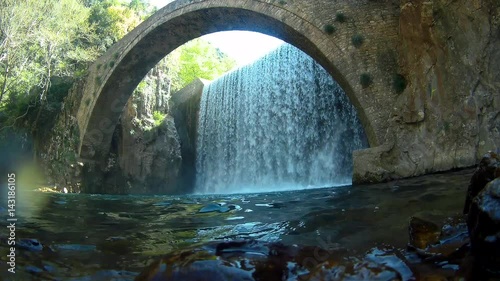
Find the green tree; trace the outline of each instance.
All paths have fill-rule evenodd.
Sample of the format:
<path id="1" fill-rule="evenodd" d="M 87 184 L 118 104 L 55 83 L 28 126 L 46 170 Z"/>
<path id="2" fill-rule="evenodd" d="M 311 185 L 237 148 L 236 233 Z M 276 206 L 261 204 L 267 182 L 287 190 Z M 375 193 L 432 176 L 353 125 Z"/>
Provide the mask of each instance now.
<path id="1" fill-rule="evenodd" d="M 150 116 L 154 111 L 168 113 L 168 101 L 172 93 L 179 90 L 197 78 L 212 80 L 235 67 L 236 61 L 232 59 L 208 42 L 202 39 L 195 39 L 181 46 L 170 53 L 155 66 L 144 78 L 134 92 L 132 100 L 139 112 L 143 115 Z"/>
<path id="2" fill-rule="evenodd" d="M 3 70 L 0 79 L 0 105 L 6 96 L 16 94 L 28 95 L 34 86 L 42 90 L 39 94 L 40 102 L 44 100 L 49 86 L 51 76 L 61 76 L 73 74 L 77 66 L 77 62 L 94 60 L 97 54 L 91 49 L 85 49 L 74 45 L 75 40 L 89 36 L 90 30 L 87 24 L 88 10 L 78 0 L 62 0 L 58 1 L 52 0 L 7 0 L 2 2 L 0 26 L 0 66 Z"/>
<path id="3" fill-rule="evenodd" d="M 103 52 L 113 44 L 119 40 L 144 20 L 156 11 L 156 10 L 147 3 L 142 0 L 132 0 L 129 4 L 116 0 L 85 0 L 85 5 L 91 9 L 89 20 L 90 25 L 95 29 L 95 34 L 96 36 L 93 44 L 98 46 L 100 51 Z"/>
<path id="4" fill-rule="evenodd" d="M 215 47 L 208 41 L 201 39 L 196 39 L 190 41 L 178 49 L 180 56 L 179 55 L 180 64 L 178 76 L 180 87 L 185 86 L 196 78 L 201 78 L 209 80 L 213 80 L 236 66 L 236 61 L 225 54 Z"/>

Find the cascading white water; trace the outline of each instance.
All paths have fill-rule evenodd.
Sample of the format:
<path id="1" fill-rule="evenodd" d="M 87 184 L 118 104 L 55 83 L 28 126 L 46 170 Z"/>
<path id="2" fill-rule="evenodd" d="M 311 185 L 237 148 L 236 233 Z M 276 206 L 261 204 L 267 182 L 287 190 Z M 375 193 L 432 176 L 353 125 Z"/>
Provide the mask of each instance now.
<path id="1" fill-rule="evenodd" d="M 200 106 L 196 163 L 197 173 L 195 193 L 230 193 L 257 192 L 341 185 L 350 184 L 352 175 L 352 151 L 366 146 L 366 139 L 355 109 L 342 90 L 327 72 L 311 58 L 295 47 L 286 44 L 250 65 L 240 68 L 210 83 L 203 91 Z"/>

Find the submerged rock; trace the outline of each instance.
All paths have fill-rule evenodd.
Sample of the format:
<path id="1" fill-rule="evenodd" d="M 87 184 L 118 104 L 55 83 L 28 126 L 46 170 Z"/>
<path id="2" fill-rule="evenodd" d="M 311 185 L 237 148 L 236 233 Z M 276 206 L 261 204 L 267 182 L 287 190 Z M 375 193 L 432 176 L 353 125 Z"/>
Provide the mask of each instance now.
<path id="1" fill-rule="evenodd" d="M 36 239 L 29 239 L 23 238 L 18 240 L 17 245 L 20 249 L 24 249 L 26 250 L 38 252 L 43 250 L 43 246 L 41 242 Z"/>
<path id="2" fill-rule="evenodd" d="M 53 248 L 58 251 L 72 251 L 79 252 L 94 251 L 96 250 L 96 246 L 92 245 L 72 244 L 57 244 L 59 245 L 54 245 Z"/>
<path id="3" fill-rule="evenodd" d="M 280 243 L 267 243 L 250 240 L 248 241 L 235 241 L 208 245 L 202 248 L 194 249 L 168 255 L 146 268 L 136 279 L 137 281 L 156 280 L 228 280 L 232 281 L 249 280 L 376 280 L 411 280 L 413 274 L 403 261 L 395 255 L 384 255 L 385 251 L 373 250 L 363 259 L 345 259 L 346 250 L 326 250 L 318 247 L 306 246 L 287 246 Z"/>
<path id="4" fill-rule="evenodd" d="M 421 219 L 417 217 L 411 217 L 409 224 L 409 242 L 412 246 L 423 249 L 427 248 L 430 245 L 435 243 L 439 241 L 441 231 L 439 227 L 435 224 L 431 222 Z"/>
<path id="5" fill-rule="evenodd" d="M 211 203 L 203 207 L 199 210 L 199 213 L 203 213 L 216 212 L 224 213 L 228 212 L 232 210 L 241 210 L 241 208 L 239 205 L 231 204 L 227 205 L 224 203 Z"/>
<path id="6" fill-rule="evenodd" d="M 86 276 L 82 277 L 69 279 L 71 281 L 120 281 L 133 280 L 134 277 L 138 275 L 134 272 L 125 271 L 109 270 L 102 270 L 90 276 Z"/>

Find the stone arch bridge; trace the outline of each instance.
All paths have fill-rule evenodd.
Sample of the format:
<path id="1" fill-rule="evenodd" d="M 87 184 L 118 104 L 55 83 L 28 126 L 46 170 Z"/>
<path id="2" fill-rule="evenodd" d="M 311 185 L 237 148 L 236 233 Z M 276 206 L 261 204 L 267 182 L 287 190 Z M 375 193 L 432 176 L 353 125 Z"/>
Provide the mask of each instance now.
<path id="1" fill-rule="evenodd" d="M 174 49 L 190 40 L 209 33 L 230 30 L 244 30 L 255 31 L 277 37 L 301 49 L 322 65 L 341 86 L 357 109 L 369 140 L 370 148 L 354 154 L 354 180 L 358 182 L 381 181 L 470 165 L 488 148 L 498 147 L 498 127 L 490 113 L 498 112 L 498 67 L 490 67 L 487 61 L 498 55 L 491 46 L 495 41 L 494 29 L 499 25 L 490 19 L 499 15 L 495 0 L 470 3 L 466 0 L 446 4 L 444 0 L 425 1 L 367 0 L 340 1 L 334 0 L 177 0 L 161 9 L 114 45 L 90 67 L 84 86 L 80 89 L 82 97 L 77 114 L 80 142 L 77 149 L 81 160 L 98 166 L 103 164 L 109 152 L 113 131 L 133 90 L 145 75 L 157 62 Z M 484 118 L 479 121 L 479 104 L 489 104 Z"/>

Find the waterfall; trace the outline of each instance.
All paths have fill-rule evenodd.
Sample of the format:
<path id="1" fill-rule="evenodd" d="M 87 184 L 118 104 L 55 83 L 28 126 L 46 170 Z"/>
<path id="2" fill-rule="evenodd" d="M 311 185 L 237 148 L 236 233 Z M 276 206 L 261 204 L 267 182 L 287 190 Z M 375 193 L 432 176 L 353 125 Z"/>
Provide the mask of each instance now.
<path id="1" fill-rule="evenodd" d="M 285 44 L 261 59 L 227 74 L 207 85 L 202 94 L 199 116 L 196 165 L 197 173 L 195 193 L 232 193 L 255 192 L 343 185 L 350 184 L 352 175 L 352 151 L 366 146 L 367 142 L 355 109 L 343 91 L 327 72 L 311 58 L 295 47 Z"/>

